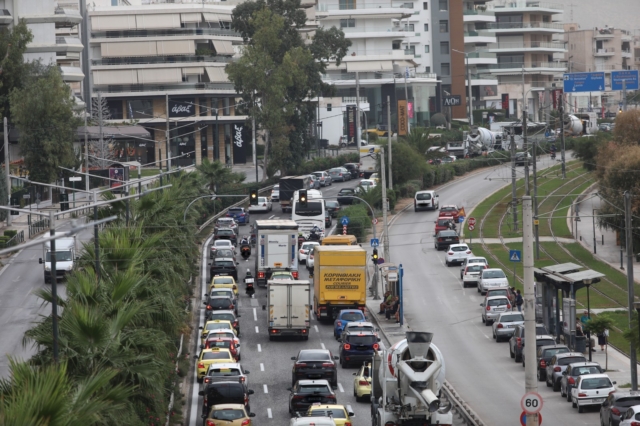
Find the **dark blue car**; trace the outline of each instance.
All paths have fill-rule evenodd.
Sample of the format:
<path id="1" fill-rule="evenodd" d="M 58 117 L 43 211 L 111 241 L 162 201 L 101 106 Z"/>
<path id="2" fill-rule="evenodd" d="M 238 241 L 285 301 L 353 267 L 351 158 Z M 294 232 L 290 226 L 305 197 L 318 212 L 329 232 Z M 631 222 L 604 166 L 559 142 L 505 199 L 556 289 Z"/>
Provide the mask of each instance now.
<path id="1" fill-rule="evenodd" d="M 228 209 L 226 216 L 234 218 L 236 222 L 240 225 L 244 225 L 249 224 L 250 220 L 250 216 L 248 211 L 242 207 L 232 207 Z"/>
<path id="2" fill-rule="evenodd" d="M 340 311 L 338 315 L 334 321 L 334 335 L 335 339 L 339 338 L 347 323 L 352 322 L 362 322 L 367 321 L 363 312 L 357 309 L 345 309 Z"/>
<path id="3" fill-rule="evenodd" d="M 371 361 L 375 351 L 379 350 L 378 338 L 373 332 L 348 332 L 343 334 L 339 348 L 339 358 L 341 367 L 345 368 L 350 365 L 354 364 L 359 366 L 366 361 Z"/>

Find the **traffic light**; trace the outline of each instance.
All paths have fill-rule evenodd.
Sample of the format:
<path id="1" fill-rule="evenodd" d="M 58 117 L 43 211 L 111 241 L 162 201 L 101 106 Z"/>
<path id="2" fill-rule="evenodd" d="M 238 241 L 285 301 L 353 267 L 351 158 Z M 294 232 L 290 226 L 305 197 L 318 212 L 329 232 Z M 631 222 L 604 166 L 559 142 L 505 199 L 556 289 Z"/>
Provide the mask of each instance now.
<path id="1" fill-rule="evenodd" d="M 371 258 L 375 265 L 376 264 L 378 263 L 378 252 L 377 248 L 374 248 L 373 251 Z"/>
<path id="2" fill-rule="evenodd" d="M 251 189 L 250 192 L 250 205 L 257 205 L 258 203 L 258 191 L 255 189 Z"/>
<path id="3" fill-rule="evenodd" d="M 308 199 L 307 194 L 307 190 L 300 190 L 299 193 L 299 201 L 301 206 L 303 207 L 307 207 L 307 203 Z"/>

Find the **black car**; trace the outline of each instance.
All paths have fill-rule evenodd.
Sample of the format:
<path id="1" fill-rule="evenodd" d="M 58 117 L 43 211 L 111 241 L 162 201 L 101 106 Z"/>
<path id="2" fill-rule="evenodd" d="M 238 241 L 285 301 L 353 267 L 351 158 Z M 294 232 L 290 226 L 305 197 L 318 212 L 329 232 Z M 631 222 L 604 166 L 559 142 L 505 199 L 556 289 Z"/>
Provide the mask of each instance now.
<path id="1" fill-rule="evenodd" d="M 214 240 L 230 240 L 233 245 L 237 245 L 237 235 L 235 231 L 230 228 L 219 228 L 215 230 L 214 235 Z"/>
<path id="2" fill-rule="evenodd" d="M 517 152 L 515 158 L 515 166 L 524 166 L 526 161 L 528 162 L 528 166 L 532 164 L 532 159 L 530 154 L 523 152 Z"/>
<path id="3" fill-rule="evenodd" d="M 231 297 L 227 296 L 212 296 L 208 298 L 206 308 L 207 316 L 209 316 L 211 311 L 228 310 L 232 310 L 237 313 L 236 309 L 235 302 Z M 215 319 L 221 319 L 220 317 Z"/>
<path id="4" fill-rule="evenodd" d="M 337 201 L 325 201 L 325 209 L 330 212 L 332 218 L 336 218 L 341 207 L 340 208 L 340 203 Z"/>
<path id="5" fill-rule="evenodd" d="M 521 324 L 516 326 L 514 332 L 511 337 L 509 341 L 509 349 L 511 358 L 515 358 L 515 362 L 517 363 L 522 361 L 522 356 L 525 339 L 524 340 L 525 332 L 525 325 Z M 548 335 L 548 332 L 543 324 L 536 324 L 536 336 L 539 338 Z M 553 338 L 551 341 L 547 341 L 544 345 L 549 345 L 554 343 Z"/>
<path id="6" fill-rule="evenodd" d="M 457 232 L 453 230 L 440 230 L 435 236 L 434 241 L 434 245 L 437 250 L 442 250 L 447 248 L 453 244 L 459 244 L 460 241 Z"/>
<path id="7" fill-rule="evenodd" d="M 556 343 L 553 336 L 547 335 L 539 335 L 537 336 L 536 337 L 536 351 L 542 346 L 551 346 L 555 344 Z M 525 367 L 525 352 L 521 349 L 521 354 L 522 366 Z M 524 348 L 525 344 L 523 340 L 522 344 L 522 348 Z"/>
<path id="8" fill-rule="evenodd" d="M 310 405 L 317 403 L 326 404 L 336 404 L 337 400 L 336 396 L 327 380 L 299 380 L 294 386 L 287 389 L 290 391 L 289 402 L 289 413 L 292 414 L 297 412 L 302 413 L 306 412 Z"/>
<path id="9" fill-rule="evenodd" d="M 536 365 L 537 375 L 538 381 L 542 381 L 546 380 L 546 365 L 550 362 L 552 357 L 557 354 L 568 352 L 570 352 L 569 348 L 565 345 L 557 344 L 537 347 L 536 358 Z"/>
<path id="10" fill-rule="evenodd" d="M 349 204 L 353 204 L 355 199 L 347 196 L 356 196 L 355 189 L 351 188 L 341 188 L 337 195 L 337 201 L 340 205 Z"/>
<path id="11" fill-rule="evenodd" d="M 640 405 L 640 391 L 630 391 L 617 390 L 614 392 L 610 393 L 602 405 L 600 411 L 600 420 L 601 424 L 608 425 L 619 426 L 621 420 L 620 415 L 625 413 L 628 408 L 636 405 Z"/>
<path id="12" fill-rule="evenodd" d="M 299 352 L 297 356 L 291 358 L 294 362 L 292 369 L 292 378 L 291 383 L 293 387 L 298 380 L 305 379 L 327 379 L 333 387 L 337 387 L 337 364 L 333 361 L 340 358 L 334 357 L 329 350 L 317 349 L 306 349 Z"/>
<path id="13" fill-rule="evenodd" d="M 329 229 L 332 225 L 332 219 L 331 215 L 329 211 L 325 210 L 325 228 Z"/>
<path id="14" fill-rule="evenodd" d="M 352 178 L 358 178 L 360 174 L 359 165 L 360 164 L 354 163 L 347 163 L 342 166 L 348 170 Z"/>
<path id="15" fill-rule="evenodd" d="M 243 383 L 228 381 L 230 382 L 217 382 L 206 384 L 203 390 L 199 392 L 199 395 L 204 397 L 203 400 L 203 413 L 202 418 L 206 418 L 211 409 L 212 406 L 222 404 L 240 404 L 244 405 L 248 413 L 250 410 L 249 399 L 249 395 L 255 394 L 253 390 L 247 389 L 246 385 Z"/>
<path id="16" fill-rule="evenodd" d="M 378 337 L 372 332 L 357 331 L 359 332 L 350 332 L 344 333 L 340 336 L 339 357 L 341 367 L 345 369 L 348 365 L 355 364 L 359 366 L 365 361 L 371 360 L 374 355 L 374 352 L 379 349 Z"/>
<path id="17" fill-rule="evenodd" d="M 210 276 L 212 277 L 218 275 L 229 275 L 233 277 L 237 283 L 238 279 L 237 265 L 240 265 L 232 258 L 215 258 L 210 264 Z"/>

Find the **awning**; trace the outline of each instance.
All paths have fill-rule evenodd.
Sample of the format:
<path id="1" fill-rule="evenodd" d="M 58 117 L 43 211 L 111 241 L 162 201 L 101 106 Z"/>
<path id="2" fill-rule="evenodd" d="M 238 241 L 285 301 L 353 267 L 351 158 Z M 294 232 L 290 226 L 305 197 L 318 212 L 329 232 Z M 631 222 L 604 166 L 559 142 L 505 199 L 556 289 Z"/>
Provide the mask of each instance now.
<path id="1" fill-rule="evenodd" d="M 172 14 L 160 14 L 140 15 L 136 15 L 136 19 L 137 29 L 160 29 L 177 28 L 181 28 L 180 15 L 171 13 Z"/>
<path id="2" fill-rule="evenodd" d="M 144 69 L 138 70 L 138 80 L 140 84 L 151 84 L 174 83 L 178 83 L 182 82 L 182 72 L 181 68 L 164 68 L 162 69 Z"/>
<path id="3" fill-rule="evenodd" d="M 149 132 L 144 128 L 140 126 L 103 126 L 102 129 L 103 138 L 116 139 L 121 139 L 142 138 L 149 139 L 151 136 Z M 77 140 L 84 140 L 85 133 L 86 131 L 88 139 L 99 139 L 100 135 L 100 126 L 88 126 L 86 127 L 82 126 L 77 128 Z"/>
<path id="4" fill-rule="evenodd" d="M 338 66 L 334 63 L 327 63 L 326 66 L 326 70 L 343 70 L 347 69 L 346 64 L 345 62 L 340 62 L 342 63 Z"/>
<path id="5" fill-rule="evenodd" d="M 200 75 L 204 74 L 204 67 L 191 67 L 189 68 L 182 68 L 182 71 L 184 75 Z"/>
<path id="6" fill-rule="evenodd" d="M 235 52 L 233 48 L 232 43 L 231 41 L 213 40 L 212 41 L 212 42 L 216 51 L 218 55 L 233 55 Z"/>
<path id="7" fill-rule="evenodd" d="M 91 16 L 91 29 L 94 31 L 125 30 L 136 30 L 136 22 L 135 15 L 118 15 L 116 16 Z"/>
<path id="8" fill-rule="evenodd" d="M 202 22 L 202 14 L 200 13 L 182 13 L 181 16 L 181 22 L 186 23 L 197 23 Z"/>
<path id="9" fill-rule="evenodd" d="M 131 42 L 123 42 L 111 43 L 109 42 L 101 43 L 101 54 L 103 58 L 122 57 L 134 57 L 153 56 L 157 56 L 158 54 L 155 41 L 133 41 Z"/>
<path id="10" fill-rule="evenodd" d="M 157 41 L 157 48 L 158 56 L 177 55 L 195 55 L 195 40 L 173 40 L 169 41 Z"/>
<path id="11" fill-rule="evenodd" d="M 396 66 L 402 67 L 404 72 L 404 68 L 407 67 L 413 68 L 415 67 L 415 63 L 409 61 L 403 60 L 399 60 L 401 61 L 393 61 L 392 64 Z"/>
<path id="12" fill-rule="evenodd" d="M 221 20 L 219 16 L 217 14 L 211 13 L 205 13 L 207 12 L 203 13 L 204 20 L 207 22 L 218 22 Z"/>
<path id="13" fill-rule="evenodd" d="M 206 72 L 211 82 L 229 82 L 228 76 L 227 75 L 223 67 L 206 67 Z"/>
<path id="14" fill-rule="evenodd" d="M 371 62 L 366 62 L 346 62 L 348 72 L 371 72 L 379 70 L 376 66 L 378 64 Z"/>
<path id="15" fill-rule="evenodd" d="M 125 85 L 138 84 L 138 76 L 135 70 L 96 70 L 92 72 L 93 74 L 93 81 L 94 85 Z"/>
<path id="16" fill-rule="evenodd" d="M 232 20 L 231 14 L 225 13 L 220 13 L 218 14 L 218 18 L 220 21 L 227 22 L 231 22 Z"/>
<path id="17" fill-rule="evenodd" d="M 379 70 L 382 71 L 393 71 L 393 62 L 391 61 L 379 61 Z"/>

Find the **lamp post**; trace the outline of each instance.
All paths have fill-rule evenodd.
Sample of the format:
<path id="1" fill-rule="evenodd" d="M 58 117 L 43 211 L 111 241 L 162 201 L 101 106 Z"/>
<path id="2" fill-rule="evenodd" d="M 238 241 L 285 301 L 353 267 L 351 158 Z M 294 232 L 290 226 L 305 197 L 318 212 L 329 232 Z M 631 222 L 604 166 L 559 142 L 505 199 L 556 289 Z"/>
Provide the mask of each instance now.
<path id="1" fill-rule="evenodd" d="M 473 121 L 472 108 L 473 103 L 472 96 L 472 87 L 470 77 L 470 71 L 468 53 L 454 49 L 451 49 L 452 51 L 463 54 L 465 56 L 466 72 L 467 83 L 468 95 L 468 114 L 469 124 L 471 127 L 474 123 Z"/>

